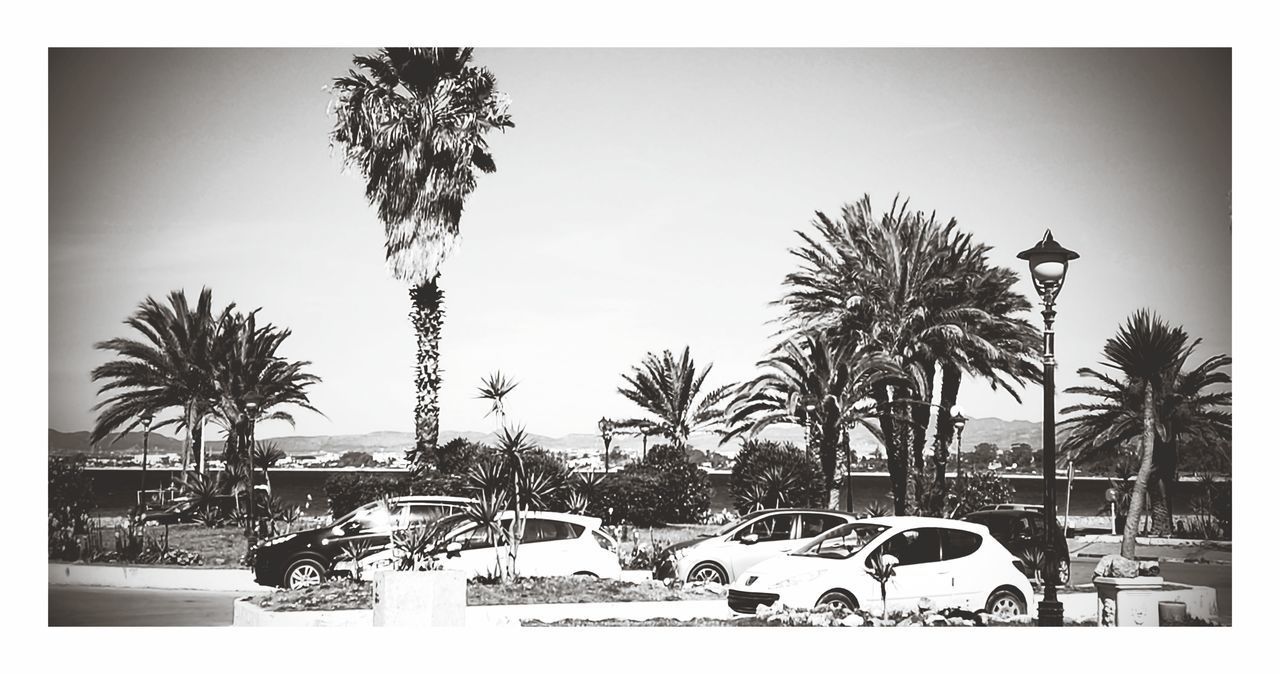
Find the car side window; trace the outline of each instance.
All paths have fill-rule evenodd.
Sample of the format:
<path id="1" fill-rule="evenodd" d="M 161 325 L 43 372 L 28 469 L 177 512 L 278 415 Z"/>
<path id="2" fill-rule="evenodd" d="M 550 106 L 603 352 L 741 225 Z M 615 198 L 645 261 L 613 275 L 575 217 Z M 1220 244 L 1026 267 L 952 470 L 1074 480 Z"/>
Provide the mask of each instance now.
<path id="1" fill-rule="evenodd" d="M 560 522 L 542 519 L 531 519 L 523 522 L 523 533 L 520 539 L 523 544 L 560 540 L 565 538 L 564 533 L 559 526 Z"/>
<path id="2" fill-rule="evenodd" d="M 934 528 L 923 528 L 904 531 L 894 536 L 880 546 L 875 555 L 890 554 L 898 559 L 898 567 L 937 562 L 941 560 L 939 531 Z"/>
<path id="3" fill-rule="evenodd" d="M 452 513 L 452 509 L 448 506 L 444 505 L 414 504 L 409 507 L 409 511 L 408 526 L 420 526 L 448 515 Z"/>
<path id="4" fill-rule="evenodd" d="M 942 532 L 942 560 L 950 560 L 965 557 L 974 553 L 980 546 L 982 542 L 982 537 L 971 532 L 945 528 Z"/>
<path id="5" fill-rule="evenodd" d="M 479 527 L 479 526 L 467 532 L 463 532 L 453 539 L 462 544 L 462 549 L 467 550 L 494 547 L 491 531 L 486 527 Z"/>
<path id="6" fill-rule="evenodd" d="M 828 530 L 847 523 L 847 520 L 838 516 L 827 514 L 806 513 L 801 515 L 801 525 L 800 538 L 812 538 Z"/>
<path id="7" fill-rule="evenodd" d="M 764 517 L 750 524 L 742 529 L 735 535 L 734 540 L 741 540 L 749 534 L 756 534 L 759 542 L 787 540 L 791 538 L 792 526 L 795 516 L 791 514 L 778 514 Z"/>

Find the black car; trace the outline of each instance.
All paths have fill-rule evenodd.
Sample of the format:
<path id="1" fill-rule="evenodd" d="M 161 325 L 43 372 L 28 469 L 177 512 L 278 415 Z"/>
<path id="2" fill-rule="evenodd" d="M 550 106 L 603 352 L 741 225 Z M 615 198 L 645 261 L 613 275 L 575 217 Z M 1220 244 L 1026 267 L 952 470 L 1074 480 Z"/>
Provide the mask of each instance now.
<path id="1" fill-rule="evenodd" d="M 1021 561 L 1018 565 L 1021 571 L 1029 578 L 1039 582 L 1043 581 L 1043 563 L 1046 539 L 1043 513 L 1039 511 L 1007 508 L 978 511 L 964 516 L 962 520 L 985 525 L 993 536 Z M 1063 585 L 1068 583 L 1070 576 L 1070 557 L 1064 533 L 1055 520 L 1052 539 L 1058 568 L 1058 584 Z"/>
<path id="2" fill-rule="evenodd" d="M 264 541 L 254 551 L 255 580 L 259 585 L 293 588 L 317 584 L 333 572 L 334 565 L 345 550 L 361 547 L 366 554 L 378 551 L 389 545 L 393 526 L 412 526 L 463 511 L 473 500 L 465 498 L 442 496 L 406 496 L 389 499 L 393 508 L 389 511 L 379 502 L 369 503 L 320 528 L 286 534 Z"/>

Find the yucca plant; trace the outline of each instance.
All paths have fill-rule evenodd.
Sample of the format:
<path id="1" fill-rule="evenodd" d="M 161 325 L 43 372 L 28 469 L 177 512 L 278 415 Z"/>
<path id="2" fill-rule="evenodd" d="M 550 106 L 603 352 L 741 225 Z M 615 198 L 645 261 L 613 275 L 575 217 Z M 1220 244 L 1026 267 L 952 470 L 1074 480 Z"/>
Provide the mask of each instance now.
<path id="1" fill-rule="evenodd" d="M 864 570 L 877 581 L 881 589 L 882 605 L 882 619 L 887 619 L 888 615 L 887 592 L 887 585 L 896 573 L 896 567 L 898 560 L 894 555 L 881 553 L 870 558 L 871 567 Z"/>
<path id="2" fill-rule="evenodd" d="M 571 513 L 580 515 L 585 514 L 590 506 L 590 501 L 582 492 L 576 491 L 571 493 L 567 500 L 566 507 L 567 511 Z"/>
<path id="3" fill-rule="evenodd" d="M 368 540 L 354 540 L 344 544 L 339 553 L 338 558 L 341 561 L 350 561 L 352 564 L 352 569 L 353 579 L 358 583 L 363 582 L 360 560 L 367 556 L 372 546 Z"/>
<path id="4" fill-rule="evenodd" d="M 478 398 L 489 401 L 491 406 L 485 416 L 495 415 L 499 430 L 506 426 L 506 420 L 505 398 L 517 387 L 518 383 L 504 376 L 500 370 L 485 378 L 478 390 Z"/>
<path id="5" fill-rule="evenodd" d="M 891 511 L 889 506 L 877 500 L 867 505 L 863 510 L 862 515 L 864 518 L 879 517 L 883 517 L 889 515 Z"/>
<path id="6" fill-rule="evenodd" d="M 506 578 L 508 573 L 504 572 L 503 557 L 501 550 L 503 540 L 507 537 L 507 533 L 501 525 L 501 516 L 506 508 L 507 495 L 502 490 L 494 492 L 484 492 L 477 494 L 475 503 L 469 503 L 464 511 L 467 520 L 474 523 L 489 535 L 494 544 L 496 566 L 494 572 L 502 578 Z"/>
<path id="7" fill-rule="evenodd" d="M 397 569 L 402 570 L 430 570 L 438 567 L 432 556 L 437 540 L 436 532 L 429 526 L 411 526 L 400 532 L 396 539 L 395 548 L 397 559 Z"/>

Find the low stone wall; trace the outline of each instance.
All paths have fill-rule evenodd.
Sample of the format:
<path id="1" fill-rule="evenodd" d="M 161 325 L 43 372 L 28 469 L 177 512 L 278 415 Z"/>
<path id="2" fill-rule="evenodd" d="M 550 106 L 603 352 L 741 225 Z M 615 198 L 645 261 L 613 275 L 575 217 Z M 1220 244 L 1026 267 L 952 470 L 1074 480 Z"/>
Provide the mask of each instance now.
<path id="1" fill-rule="evenodd" d="M 373 623 L 373 609 L 322 611 L 267 611 L 251 603 L 245 599 L 237 599 L 233 606 L 233 625 L 251 627 L 370 627 Z"/>
<path id="2" fill-rule="evenodd" d="M 192 590 L 238 592 L 255 592 L 272 590 L 255 583 L 251 572 L 246 569 L 220 569 L 208 568 L 49 563 L 48 585 L 78 585 L 142 589 Z"/>

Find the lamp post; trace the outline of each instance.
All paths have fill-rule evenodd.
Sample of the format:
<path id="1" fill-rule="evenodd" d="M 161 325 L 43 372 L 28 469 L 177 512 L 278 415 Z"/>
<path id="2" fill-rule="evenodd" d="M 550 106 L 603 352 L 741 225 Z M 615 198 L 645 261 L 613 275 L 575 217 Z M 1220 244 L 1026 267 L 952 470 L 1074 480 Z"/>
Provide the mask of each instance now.
<path id="1" fill-rule="evenodd" d="M 141 482 L 141 492 L 139 506 L 140 504 L 145 512 L 146 506 L 146 492 L 149 439 L 149 429 L 153 419 L 151 412 L 147 411 L 140 416 L 140 421 L 144 429 L 144 439 Z"/>
<path id="2" fill-rule="evenodd" d="M 968 419 L 964 416 L 962 407 L 958 405 L 954 405 L 949 412 L 952 419 L 953 428 L 956 434 L 957 485 L 957 496 L 959 496 L 959 489 L 961 480 L 962 470 L 961 450 L 962 446 L 962 434 Z"/>
<path id="3" fill-rule="evenodd" d="M 602 417 L 598 423 L 598 427 L 604 444 L 605 453 L 604 460 L 604 470 L 607 475 L 609 471 L 609 459 L 610 447 L 614 429 L 614 423 L 606 417 Z"/>
<path id="4" fill-rule="evenodd" d="M 248 497 L 246 534 L 248 551 L 252 552 L 256 542 L 254 481 L 253 450 L 256 434 L 256 420 L 261 408 L 262 398 L 256 394 L 250 394 L 244 397 L 244 406 L 248 422 L 248 440 L 247 445 L 244 449 L 248 476 Z"/>
<path id="5" fill-rule="evenodd" d="M 1035 289 L 1040 294 L 1043 306 L 1042 314 L 1045 324 L 1043 349 L 1044 395 L 1043 441 L 1044 447 L 1043 468 L 1044 482 L 1044 530 L 1047 538 L 1053 536 L 1056 523 L 1056 455 L 1054 396 L 1054 370 L 1055 366 L 1053 321 L 1056 315 L 1053 304 L 1064 283 L 1069 261 L 1078 258 L 1078 254 L 1059 245 L 1047 229 L 1042 240 L 1033 247 L 1017 254 L 1020 259 L 1027 260 Z M 1057 599 L 1058 567 L 1054 545 L 1045 545 L 1044 598 L 1038 606 L 1038 624 L 1042 626 L 1063 626 L 1063 604 Z"/>

